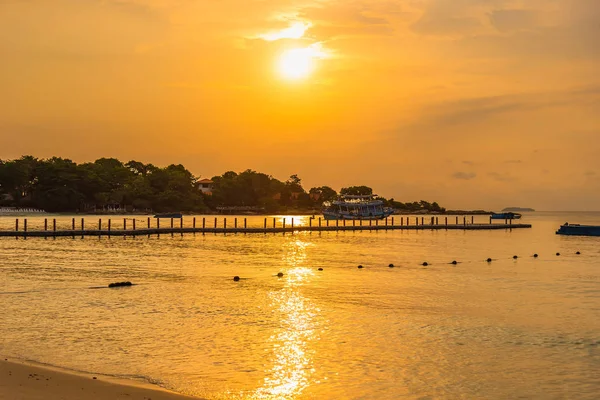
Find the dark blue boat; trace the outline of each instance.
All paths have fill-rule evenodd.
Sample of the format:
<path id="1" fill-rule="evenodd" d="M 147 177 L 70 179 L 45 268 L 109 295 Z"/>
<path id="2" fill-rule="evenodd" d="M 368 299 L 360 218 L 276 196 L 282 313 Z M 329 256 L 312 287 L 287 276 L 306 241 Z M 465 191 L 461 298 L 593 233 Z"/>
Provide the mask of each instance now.
<path id="1" fill-rule="evenodd" d="M 491 219 L 505 220 L 520 219 L 522 215 L 518 213 L 510 212 L 505 212 L 503 213 L 494 213 L 491 215 Z"/>
<path id="2" fill-rule="evenodd" d="M 594 236 L 600 236 L 600 226 L 571 224 L 566 223 L 560 227 L 556 232 L 556 234 L 565 235 Z"/>

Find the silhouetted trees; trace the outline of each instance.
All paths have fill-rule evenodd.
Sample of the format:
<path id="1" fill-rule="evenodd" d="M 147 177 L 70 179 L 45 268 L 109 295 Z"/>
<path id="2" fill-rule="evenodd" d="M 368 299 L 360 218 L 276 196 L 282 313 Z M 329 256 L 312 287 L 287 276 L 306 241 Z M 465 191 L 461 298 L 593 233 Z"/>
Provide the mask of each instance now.
<path id="1" fill-rule="evenodd" d="M 170 165 L 163 168 L 133 160 L 125 163 L 113 158 L 102 158 L 92 162 L 78 164 L 68 159 L 57 157 L 38 159 L 31 156 L 24 156 L 15 160 L 0 160 L 0 205 L 38 208 L 53 212 L 91 212 L 111 209 L 162 212 L 207 212 L 222 207 L 250 207 L 270 213 L 293 211 L 318 212 L 323 202 L 335 200 L 338 196 L 337 192 L 329 186 L 314 187 L 307 191 L 303 188 L 301 179 L 296 173 L 283 182 L 269 175 L 248 169 L 239 173 L 228 171 L 221 175 L 213 177 L 212 192 L 203 194 L 199 189 L 196 177 L 182 165 Z M 442 212 L 446 211 L 435 202 L 431 203 L 423 200 L 411 203 L 403 203 L 379 197 L 388 206 L 407 212 Z M 367 186 L 352 186 L 341 189 L 340 195 L 373 195 L 373 190 Z"/>

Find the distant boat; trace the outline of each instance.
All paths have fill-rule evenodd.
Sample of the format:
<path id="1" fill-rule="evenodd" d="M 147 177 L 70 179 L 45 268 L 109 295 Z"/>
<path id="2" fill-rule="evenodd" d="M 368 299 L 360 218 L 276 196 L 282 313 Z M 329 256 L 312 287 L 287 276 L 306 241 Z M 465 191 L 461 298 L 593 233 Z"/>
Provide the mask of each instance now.
<path id="1" fill-rule="evenodd" d="M 491 215 L 491 219 L 506 220 L 519 219 L 523 216 L 521 214 L 512 212 L 505 212 L 503 213 L 494 213 Z"/>
<path id="2" fill-rule="evenodd" d="M 376 199 L 376 195 L 347 195 L 339 197 L 336 201 L 323 203 L 323 215 L 326 220 L 366 220 L 383 219 L 393 214 L 394 210 L 391 208 L 383 206 L 383 201 Z"/>
<path id="3" fill-rule="evenodd" d="M 183 217 L 184 216 L 180 213 L 165 213 L 161 214 L 158 214 L 154 215 L 154 218 L 165 219 L 171 219 L 171 218 L 175 219 L 179 219 Z"/>
<path id="4" fill-rule="evenodd" d="M 565 235 L 592 236 L 600 236 L 600 226 L 585 225 L 564 223 L 556 232 L 556 234 Z"/>

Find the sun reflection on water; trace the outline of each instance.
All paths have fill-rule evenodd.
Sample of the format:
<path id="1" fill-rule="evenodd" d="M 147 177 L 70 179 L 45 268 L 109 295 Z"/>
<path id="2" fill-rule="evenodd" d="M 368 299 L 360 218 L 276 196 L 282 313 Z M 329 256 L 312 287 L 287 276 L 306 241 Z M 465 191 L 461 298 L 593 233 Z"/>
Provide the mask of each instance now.
<path id="1" fill-rule="evenodd" d="M 288 243 L 284 261 L 290 268 L 286 271 L 284 287 L 279 290 L 269 293 L 270 302 L 273 312 L 280 314 L 279 326 L 268 340 L 272 352 L 269 358 L 266 374 L 263 384 L 254 394 L 253 398 L 260 399 L 270 399 L 293 398 L 299 396 L 310 384 L 310 379 L 312 372 L 313 354 L 310 343 L 319 340 L 316 330 L 316 317 L 319 311 L 309 298 L 303 296 L 301 288 L 313 274 L 312 270 L 301 265 L 306 261 L 306 249 L 309 244 L 300 240 L 294 239 Z"/>

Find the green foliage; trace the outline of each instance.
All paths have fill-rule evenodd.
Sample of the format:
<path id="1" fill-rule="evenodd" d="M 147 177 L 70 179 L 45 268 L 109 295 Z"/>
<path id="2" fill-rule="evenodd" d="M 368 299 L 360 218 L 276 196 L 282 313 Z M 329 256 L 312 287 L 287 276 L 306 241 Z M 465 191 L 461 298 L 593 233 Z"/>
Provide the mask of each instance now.
<path id="1" fill-rule="evenodd" d="M 40 160 L 29 155 L 15 160 L 0 160 L 0 205 L 40 208 L 52 212 L 95 211 L 110 207 L 132 210 L 160 212 L 204 212 L 222 207 L 250 207 L 270 213 L 319 210 L 323 202 L 335 200 L 338 196 L 337 192 L 329 186 L 312 187 L 307 193 L 302 186 L 302 181 L 295 173 L 283 182 L 269 175 L 248 169 L 239 173 L 231 171 L 212 178 L 213 183 L 212 194 L 203 195 L 197 185 L 196 178 L 182 165 L 170 165 L 163 168 L 133 160 L 124 163 L 114 158 L 102 158 L 90 163 L 78 164 L 70 160 L 56 157 Z M 446 212 L 437 202 L 430 203 L 426 201 L 404 203 L 389 199 L 379 198 L 388 206 L 404 212 Z M 366 186 L 352 186 L 341 189 L 340 195 L 373 195 L 373 190 Z"/>
<path id="2" fill-rule="evenodd" d="M 77 164 L 70 160 L 55 157 L 44 160 L 39 160 L 30 156 L 24 156 L 17 160 L 0 162 L 0 193 L 6 205 L 37 207 L 51 212 L 74 211 L 91 211 L 101 209 L 107 206 L 141 210 L 166 211 L 207 211 L 202 194 L 197 190 L 195 177 L 181 165 L 171 165 L 165 168 L 161 168 L 135 161 L 129 161 L 126 165 L 114 158 L 101 158 L 92 163 Z"/>

